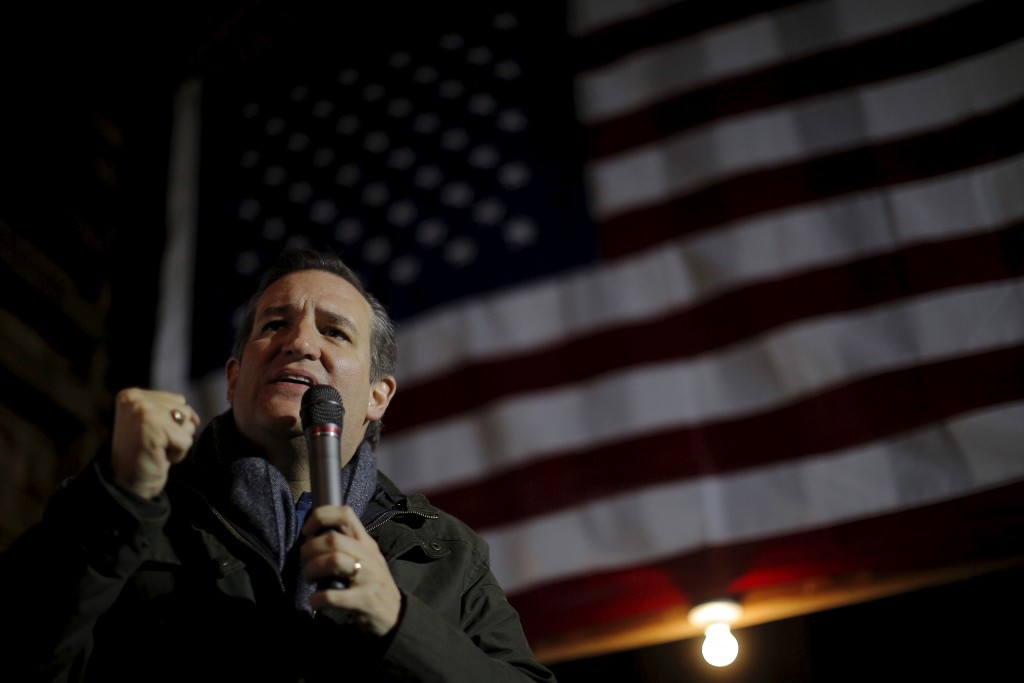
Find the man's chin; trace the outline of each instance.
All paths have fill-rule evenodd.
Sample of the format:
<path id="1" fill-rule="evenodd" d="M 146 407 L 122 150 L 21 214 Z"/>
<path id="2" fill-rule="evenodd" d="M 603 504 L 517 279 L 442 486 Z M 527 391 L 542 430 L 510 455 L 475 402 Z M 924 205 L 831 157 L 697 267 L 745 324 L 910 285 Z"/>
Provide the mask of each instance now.
<path id="1" fill-rule="evenodd" d="M 255 431 L 262 432 L 275 438 L 290 438 L 303 435 L 302 425 L 299 416 L 290 412 L 278 412 L 276 413 L 264 413 L 250 425 Z"/>
<path id="2" fill-rule="evenodd" d="M 269 425 L 272 431 L 287 437 L 303 436 L 303 430 L 300 418 L 294 415 L 281 415 L 273 417 L 269 420 Z"/>

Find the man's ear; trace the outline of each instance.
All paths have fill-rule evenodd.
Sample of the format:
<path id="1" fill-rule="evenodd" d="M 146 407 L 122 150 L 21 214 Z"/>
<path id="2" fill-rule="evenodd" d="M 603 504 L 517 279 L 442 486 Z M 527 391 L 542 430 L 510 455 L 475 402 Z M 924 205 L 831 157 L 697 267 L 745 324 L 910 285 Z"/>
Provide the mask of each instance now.
<path id="1" fill-rule="evenodd" d="M 227 381 L 227 395 L 226 397 L 229 404 L 233 403 L 233 393 L 239 370 L 239 361 L 234 357 L 230 357 L 225 368 L 225 373 Z"/>
<path id="2" fill-rule="evenodd" d="M 380 420 L 394 395 L 397 388 L 397 384 L 395 378 L 390 375 L 386 375 L 372 385 L 366 415 L 368 420 L 373 421 Z"/>

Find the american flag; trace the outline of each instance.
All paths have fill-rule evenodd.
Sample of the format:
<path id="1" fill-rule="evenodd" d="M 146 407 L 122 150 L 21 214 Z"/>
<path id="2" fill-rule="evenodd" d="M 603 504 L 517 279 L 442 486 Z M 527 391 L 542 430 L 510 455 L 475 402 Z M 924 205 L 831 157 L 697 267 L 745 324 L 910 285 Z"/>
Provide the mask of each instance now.
<path id="1" fill-rule="evenodd" d="M 999 561 L 1024 552 L 1024 32 L 1012 2 L 966 0 L 684 1 L 575 0 L 427 8 L 366 20 L 328 16 L 287 41 L 279 28 L 273 48 L 183 90 L 175 177 L 190 180 L 189 163 L 199 164 L 199 187 L 178 183 L 171 202 L 178 218 L 166 262 L 168 277 L 195 271 L 194 297 L 167 301 L 154 382 L 191 393 L 207 417 L 224 409 L 222 372 L 241 305 L 266 261 L 284 245 L 335 250 L 362 274 L 399 321 L 398 393 L 384 420 L 380 467 L 407 490 L 419 490 L 481 532 L 491 544 L 492 565 L 541 655 L 578 634 L 624 630 L 709 597 L 792 590 L 848 579 Z M 193 348 L 188 368 L 170 348 Z"/>

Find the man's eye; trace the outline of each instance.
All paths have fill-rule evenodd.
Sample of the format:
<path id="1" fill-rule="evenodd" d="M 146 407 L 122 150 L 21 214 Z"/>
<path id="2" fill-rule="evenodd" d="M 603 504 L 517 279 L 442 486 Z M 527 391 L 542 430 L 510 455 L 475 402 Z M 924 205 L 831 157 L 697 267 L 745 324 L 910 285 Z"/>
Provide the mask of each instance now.
<path id="1" fill-rule="evenodd" d="M 344 339 L 346 336 L 344 332 L 340 329 L 331 327 L 332 328 L 326 328 L 323 332 L 324 335 L 331 337 Z"/>
<path id="2" fill-rule="evenodd" d="M 265 332 L 279 329 L 284 326 L 284 320 L 272 320 L 267 322 L 263 325 L 261 329 Z"/>

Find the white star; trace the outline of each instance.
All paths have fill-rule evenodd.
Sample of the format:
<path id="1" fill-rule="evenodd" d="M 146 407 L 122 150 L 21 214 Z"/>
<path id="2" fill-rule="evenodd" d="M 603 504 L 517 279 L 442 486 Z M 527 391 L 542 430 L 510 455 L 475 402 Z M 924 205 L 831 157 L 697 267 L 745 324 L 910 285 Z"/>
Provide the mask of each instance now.
<path id="1" fill-rule="evenodd" d="M 502 165 L 497 174 L 499 182 L 506 188 L 512 190 L 524 188 L 529 183 L 531 176 L 531 172 L 528 166 L 519 160 Z"/>
<path id="2" fill-rule="evenodd" d="M 425 247 L 431 247 L 436 246 L 441 243 L 447 234 L 447 225 L 440 219 L 436 218 L 432 218 L 422 222 L 417 225 L 415 235 L 417 241 Z"/>
<path id="3" fill-rule="evenodd" d="M 334 235 L 335 240 L 343 244 L 350 245 L 356 242 L 363 234 L 364 228 L 360 220 L 356 218 L 349 218 L 342 221 L 335 227 Z"/>
<path id="4" fill-rule="evenodd" d="M 303 180 L 292 184 L 289 188 L 288 192 L 288 196 L 291 201 L 298 204 L 303 204 L 308 201 L 313 195 L 313 189 L 309 182 Z"/>
<path id="5" fill-rule="evenodd" d="M 268 166 L 264 173 L 264 183 L 269 186 L 274 187 L 280 186 L 286 180 L 287 176 L 286 169 L 279 165 Z"/>
<path id="6" fill-rule="evenodd" d="M 466 58 L 469 63 L 479 66 L 489 63 L 494 58 L 491 50 L 483 46 L 478 46 L 470 49 L 467 53 Z"/>
<path id="7" fill-rule="evenodd" d="M 263 229 L 263 235 L 266 240 L 276 242 L 284 237 L 287 232 L 287 227 L 284 220 L 279 216 L 274 216 L 269 218 L 264 222 Z"/>
<path id="8" fill-rule="evenodd" d="M 497 149 L 494 145 L 486 144 L 474 147 L 470 152 L 468 160 L 470 165 L 476 168 L 483 169 L 493 168 L 497 165 L 500 155 Z"/>
<path id="9" fill-rule="evenodd" d="M 465 237 L 459 237 L 445 245 L 444 252 L 445 260 L 453 266 L 459 267 L 467 265 L 475 259 L 478 251 L 477 245 L 471 240 Z"/>
<path id="10" fill-rule="evenodd" d="M 238 207 L 237 214 L 239 218 L 245 221 L 250 222 L 256 219 L 259 215 L 262 209 L 259 201 L 252 198 L 241 200 Z"/>
<path id="11" fill-rule="evenodd" d="M 389 222 L 396 226 L 403 227 L 407 226 L 415 220 L 418 212 L 415 203 L 407 199 L 403 199 L 392 204 L 388 209 L 387 215 Z"/>
<path id="12" fill-rule="evenodd" d="M 365 187 L 362 196 L 362 201 L 369 206 L 378 207 L 382 206 L 390 197 L 390 192 L 385 183 L 378 181 L 369 184 Z"/>
<path id="13" fill-rule="evenodd" d="M 453 128 L 444 132 L 441 139 L 441 146 L 446 149 L 456 151 L 464 149 L 469 144 L 469 136 L 465 129 L 461 128 Z"/>
<path id="14" fill-rule="evenodd" d="M 403 285 L 408 284 L 415 280 L 422 270 L 420 260 L 412 254 L 406 254 L 395 259 L 389 266 L 389 275 L 392 281 Z"/>
<path id="15" fill-rule="evenodd" d="M 340 167 L 336 174 L 336 182 L 340 185 L 347 187 L 354 187 L 361 178 L 362 174 L 358 165 L 354 163 L 347 163 Z"/>
<path id="16" fill-rule="evenodd" d="M 264 128 L 266 133 L 273 136 L 282 133 L 286 127 L 286 123 L 282 117 L 271 117 L 266 123 Z"/>
<path id="17" fill-rule="evenodd" d="M 537 239 L 538 228 L 535 222 L 531 218 L 524 216 L 517 216 L 508 221 L 503 227 L 502 234 L 507 245 L 512 248 L 521 248 L 529 246 L 535 243 Z"/>
<path id="18" fill-rule="evenodd" d="M 495 225 L 503 218 L 506 208 L 503 202 L 494 197 L 488 197 L 483 199 L 476 204 L 473 209 L 473 217 L 476 222 L 483 225 Z"/>
<path id="19" fill-rule="evenodd" d="M 391 254 L 392 250 L 391 244 L 385 237 L 378 235 L 367 240 L 363 250 L 363 259 L 369 263 L 378 265 L 386 261 Z"/>
<path id="20" fill-rule="evenodd" d="M 464 181 L 455 181 L 445 186 L 442 191 L 442 201 L 445 205 L 453 207 L 464 207 L 469 205 L 473 198 L 473 194 L 472 189 L 469 184 Z"/>
<path id="21" fill-rule="evenodd" d="M 333 201 L 328 199 L 321 199 L 313 202 L 310 207 L 309 212 L 310 219 L 314 222 L 323 225 L 328 225 L 334 221 L 338 213 L 337 207 Z"/>

